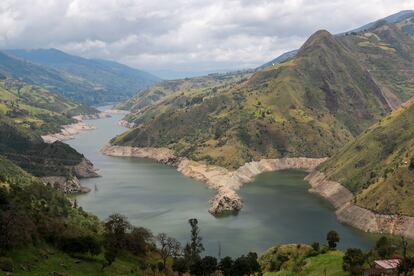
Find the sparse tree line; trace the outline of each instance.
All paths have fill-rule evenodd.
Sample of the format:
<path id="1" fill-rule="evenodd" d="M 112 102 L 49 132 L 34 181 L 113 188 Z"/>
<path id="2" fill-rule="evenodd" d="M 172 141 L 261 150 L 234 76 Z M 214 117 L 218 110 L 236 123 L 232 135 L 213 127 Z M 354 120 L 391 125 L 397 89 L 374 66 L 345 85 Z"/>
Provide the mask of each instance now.
<path id="1" fill-rule="evenodd" d="M 57 192 L 51 187 L 35 182 L 20 186 L 11 181 L 8 187 L 0 186 L 0 263 L 12 268 L 12 261 L 5 257 L 10 250 L 21 248 L 30 245 L 36 246 L 43 243 L 48 243 L 75 257 L 87 255 L 91 256 L 102 255 L 106 261 L 102 264 L 102 270 L 112 265 L 115 260 L 126 255 L 136 256 L 137 264 L 136 271 L 143 271 L 148 275 L 181 275 L 185 274 L 205 276 L 218 274 L 223 276 L 260 275 L 263 269 L 259 263 L 257 253 L 251 252 L 236 258 L 226 257 L 218 259 L 213 256 L 203 256 L 204 248 L 197 219 L 192 219 L 188 221 L 190 228 L 189 241 L 183 245 L 174 238 L 164 233 L 153 235 L 151 231 L 145 228 L 132 226 L 126 217 L 119 214 L 114 214 L 110 216 L 102 223 L 95 217 L 83 211 L 81 207 L 73 208 L 70 203 L 62 193 Z M 388 258 L 398 255 L 401 260 L 399 271 L 402 275 L 408 275 L 414 269 L 414 259 L 411 255 L 408 242 L 404 239 L 398 242 L 382 236 L 371 251 L 365 252 L 356 248 L 351 248 L 346 251 L 343 258 L 343 270 L 348 272 L 352 275 L 361 275 L 364 269 L 372 265 L 375 259 Z M 323 246 L 318 243 L 312 244 L 311 249 L 303 259 L 298 261 L 295 269 L 299 273 L 307 258 L 335 250 L 340 240 L 339 234 L 334 231 L 329 231 L 326 237 L 328 246 Z M 270 271 L 279 271 L 284 263 L 288 261 L 287 256 L 279 255 L 273 258 Z"/>

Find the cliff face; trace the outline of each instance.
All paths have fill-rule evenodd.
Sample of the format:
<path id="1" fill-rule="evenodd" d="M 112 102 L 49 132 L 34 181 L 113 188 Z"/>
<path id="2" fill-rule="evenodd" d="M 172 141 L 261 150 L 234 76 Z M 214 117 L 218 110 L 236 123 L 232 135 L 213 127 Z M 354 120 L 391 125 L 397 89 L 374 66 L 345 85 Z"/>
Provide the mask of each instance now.
<path id="1" fill-rule="evenodd" d="M 74 166 L 68 166 L 67 168 L 73 172 L 73 176 L 48 176 L 39 178 L 44 182 L 50 184 L 55 187 L 59 190 L 65 193 L 82 193 L 89 192 L 91 189 L 81 186 L 79 179 L 82 178 L 98 177 L 99 175 L 91 162 L 87 159 L 83 158 L 81 162 Z"/>
<path id="2" fill-rule="evenodd" d="M 402 235 L 413 240 L 414 236 L 414 217 L 398 215 L 390 215 L 378 214 L 354 204 L 354 198 L 352 193 L 338 182 L 328 180 L 325 174 L 318 171 L 314 171 L 305 178 L 311 185 L 310 192 L 318 194 L 329 201 L 336 208 L 336 215 L 339 221 L 350 225 L 366 232 L 381 233 L 388 233 L 396 235 Z"/>
<path id="3" fill-rule="evenodd" d="M 228 212 L 236 212 L 242 209 L 243 202 L 237 192 L 243 184 L 251 181 L 259 174 L 264 172 L 281 170 L 286 169 L 301 169 L 310 171 L 327 159 L 323 158 L 298 158 L 266 159 L 247 163 L 238 169 L 233 171 L 222 167 L 209 165 L 202 163 L 193 161 L 186 158 L 175 157 L 171 150 L 163 148 L 143 148 L 105 145 L 101 150 L 101 153 L 112 156 L 125 156 L 146 158 L 150 158 L 162 163 L 176 167 L 179 172 L 188 177 L 207 183 L 210 189 L 214 189 L 217 193 L 214 197 L 209 200 L 210 206 L 208 211 L 212 214 L 220 214 Z"/>

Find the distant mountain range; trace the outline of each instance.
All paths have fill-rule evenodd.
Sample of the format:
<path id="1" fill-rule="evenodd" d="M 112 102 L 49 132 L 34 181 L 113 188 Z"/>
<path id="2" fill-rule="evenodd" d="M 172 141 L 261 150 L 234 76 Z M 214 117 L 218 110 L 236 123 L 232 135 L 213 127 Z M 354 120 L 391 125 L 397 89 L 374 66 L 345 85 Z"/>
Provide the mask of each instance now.
<path id="1" fill-rule="evenodd" d="M 79 102 L 89 104 L 98 104 L 108 102 L 113 102 L 130 97 L 140 90 L 160 80 L 159 78 L 146 72 L 129 67 L 115 62 L 103 60 L 87 59 L 65 53 L 55 49 L 42 49 L 28 50 L 15 49 L 11 50 L 4 50 L 0 55 L 0 73 L 5 76 L 23 81 L 29 84 L 39 85 L 48 88 L 50 91 L 58 93 L 66 97 Z"/>
<path id="2" fill-rule="evenodd" d="M 404 10 L 406 11 L 401 11 L 397 13 L 364 25 L 355 29 L 342 33 L 338 34 L 339 35 L 343 35 L 348 33 L 359 32 L 370 29 L 372 27 L 379 21 L 384 21 L 388 23 L 395 23 L 403 21 L 404 19 L 412 17 L 414 15 L 414 11 L 412 10 Z M 259 68 L 270 66 L 273 64 L 278 64 L 283 62 L 291 58 L 297 53 L 298 49 L 296 49 L 284 53 L 280 55 L 274 59 L 258 67 Z M 414 35 L 414 30 L 412 26 L 411 26 L 402 31 L 409 33 L 410 33 Z"/>

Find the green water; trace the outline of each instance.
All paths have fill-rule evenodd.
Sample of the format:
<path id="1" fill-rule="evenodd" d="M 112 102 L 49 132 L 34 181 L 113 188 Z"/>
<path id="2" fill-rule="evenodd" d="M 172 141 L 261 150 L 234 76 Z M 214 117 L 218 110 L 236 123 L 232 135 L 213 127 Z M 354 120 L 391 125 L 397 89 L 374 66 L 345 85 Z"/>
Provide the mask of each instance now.
<path id="1" fill-rule="evenodd" d="M 311 243 L 317 241 L 325 244 L 326 233 L 334 228 L 341 236 L 340 248 L 354 247 L 368 248 L 374 243 L 371 236 L 339 223 L 336 219 L 332 208 L 322 199 L 308 192 L 309 184 L 302 180 L 306 173 L 298 171 L 286 171 L 261 174 L 252 182 L 247 184 L 241 189 L 240 193 L 246 205 L 237 216 L 215 218 L 208 213 L 208 200 L 214 193 L 203 183 L 185 177 L 172 168 L 146 159 L 111 157 L 101 155 L 98 150 L 113 137 L 126 129 L 116 124 L 123 116 L 115 115 L 111 117 L 87 122 L 96 126 L 96 130 L 84 132 L 68 143 L 81 152 L 94 163 L 102 177 L 82 180 L 83 185 L 92 188 L 92 192 L 77 197 L 79 205 L 103 219 L 115 212 L 125 214 L 134 225 L 150 228 L 154 233 L 165 232 L 175 237 L 183 243 L 189 239 L 189 226 L 187 222 L 189 218 L 198 218 L 205 247 L 208 254 L 217 255 L 219 242 L 222 249 L 222 256 L 226 255 L 237 256 L 252 251 L 260 252 L 275 244 L 300 242 Z M 93 191 L 96 184 L 97 191 Z"/>

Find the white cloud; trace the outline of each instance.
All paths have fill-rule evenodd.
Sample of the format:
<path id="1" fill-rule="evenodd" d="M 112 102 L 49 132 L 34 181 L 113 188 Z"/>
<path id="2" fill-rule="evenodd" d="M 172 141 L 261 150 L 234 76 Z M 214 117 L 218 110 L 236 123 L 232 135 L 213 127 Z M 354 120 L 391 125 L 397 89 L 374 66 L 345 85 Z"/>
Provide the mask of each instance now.
<path id="1" fill-rule="evenodd" d="M 181 71 L 208 71 L 254 67 L 288 50 L 299 47 L 310 34 L 319 29 L 326 29 L 334 33 L 345 31 L 404 9 L 413 9 L 414 5 L 413 0 L 276 0 L 272 1 L 262 0 L 193 0 L 150 0 L 2 0 L 0 4 L 0 48 L 23 48 L 56 47 L 71 53 L 91 57 L 114 59 L 145 70 L 156 71 L 165 69 Z"/>

